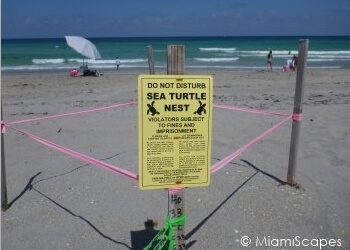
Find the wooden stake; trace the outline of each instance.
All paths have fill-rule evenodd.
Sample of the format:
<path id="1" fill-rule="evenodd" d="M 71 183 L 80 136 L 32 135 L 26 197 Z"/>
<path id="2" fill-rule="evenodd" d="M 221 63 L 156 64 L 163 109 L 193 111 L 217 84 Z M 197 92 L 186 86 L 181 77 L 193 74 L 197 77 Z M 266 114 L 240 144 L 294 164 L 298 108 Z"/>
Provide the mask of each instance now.
<path id="1" fill-rule="evenodd" d="M 4 135 L 1 130 L 0 133 L 1 131 L 1 203 L 2 211 L 6 211 L 8 208 L 7 188 L 6 179 L 5 157 L 4 140 Z M 2 101 L 1 103 L 1 121 L 3 121 L 3 116 L 2 105 Z"/>
<path id="2" fill-rule="evenodd" d="M 168 45 L 167 49 L 168 53 L 167 62 L 167 75 L 180 75 L 184 73 L 185 46 L 181 45 Z M 172 219 L 176 218 L 184 214 L 184 189 L 176 190 L 178 189 L 168 189 L 168 208 L 169 218 Z M 185 230 L 185 226 L 174 226 L 174 232 L 175 242 L 174 249 L 179 250 L 186 250 Z"/>
<path id="3" fill-rule="evenodd" d="M 301 119 L 303 103 L 304 89 L 304 75 L 306 68 L 307 56 L 308 52 L 309 40 L 299 40 L 299 49 L 297 70 L 296 83 L 294 104 L 293 113 L 294 117 L 293 119 L 291 137 L 289 158 L 287 178 L 287 184 L 293 186 L 297 185 L 294 179 L 297 166 L 297 158 L 299 139 Z"/>
<path id="4" fill-rule="evenodd" d="M 180 75 L 184 74 L 184 70 L 185 52 L 185 46 L 181 45 L 168 45 L 167 50 L 168 54 L 167 59 L 167 74 L 170 75 Z"/>
<path id="5" fill-rule="evenodd" d="M 169 220 L 173 220 L 179 217 L 184 214 L 184 189 L 176 190 L 178 189 L 168 189 L 168 208 Z M 174 250 L 185 250 L 186 248 L 185 231 L 184 226 L 176 226 L 173 228 L 174 232 L 175 243 L 174 246 Z"/>
<path id="6" fill-rule="evenodd" d="M 150 74 L 155 74 L 154 58 L 153 55 L 153 49 L 152 45 L 148 46 L 147 47 L 148 60 L 149 70 Z"/>

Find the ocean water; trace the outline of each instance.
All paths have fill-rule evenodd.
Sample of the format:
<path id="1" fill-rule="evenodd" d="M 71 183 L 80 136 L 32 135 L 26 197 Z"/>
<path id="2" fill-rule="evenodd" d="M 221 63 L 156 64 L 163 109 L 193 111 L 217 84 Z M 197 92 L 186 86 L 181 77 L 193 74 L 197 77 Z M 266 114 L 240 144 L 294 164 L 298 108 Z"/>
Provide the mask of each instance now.
<path id="1" fill-rule="evenodd" d="M 157 38 L 87 38 L 95 44 L 103 59 L 97 60 L 86 59 L 67 45 L 64 38 L 50 39 L 3 39 L 1 48 L 2 72 L 55 71 L 68 71 L 75 68 L 79 68 L 83 63 L 87 63 L 90 68 L 98 69 L 99 71 L 116 69 L 115 58 L 119 56 L 121 63 L 120 70 L 137 69 L 148 70 L 147 53 L 147 46 L 152 45 L 153 49 L 156 70 L 165 72 L 167 60 L 167 45 L 185 45 L 185 69 L 266 69 L 266 57 L 269 50 L 273 51 L 274 60 L 273 62 L 275 71 L 281 69 L 285 62 L 298 52 L 298 45 L 299 39 L 310 39 L 307 66 L 311 68 L 345 68 L 350 69 L 350 37 L 169 37 Z"/>

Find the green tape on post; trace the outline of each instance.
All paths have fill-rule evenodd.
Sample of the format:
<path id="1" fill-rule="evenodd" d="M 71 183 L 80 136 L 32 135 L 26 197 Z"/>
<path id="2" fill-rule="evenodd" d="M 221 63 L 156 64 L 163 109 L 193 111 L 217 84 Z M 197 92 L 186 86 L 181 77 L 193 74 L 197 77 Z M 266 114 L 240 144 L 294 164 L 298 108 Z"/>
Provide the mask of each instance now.
<path id="1" fill-rule="evenodd" d="M 143 250 L 163 250 L 163 249 L 167 242 L 169 242 L 168 250 L 173 250 L 174 244 L 175 244 L 175 240 L 173 239 L 174 233 L 173 227 L 177 226 L 181 226 L 185 225 L 186 219 L 185 215 L 183 213 L 182 215 L 174 219 L 170 220 L 168 215 L 164 226 L 152 240 Z"/>
<path id="2" fill-rule="evenodd" d="M 168 250 L 173 250 L 173 249 L 175 242 L 174 237 L 173 239 L 174 233 L 173 227 L 178 226 L 183 226 L 185 224 L 186 220 L 186 218 L 184 214 L 182 214 L 182 215 L 174 219 L 170 220 L 168 215 L 167 220 L 167 226 L 168 224 L 170 228 L 169 232 L 170 231 L 168 236 L 169 238 L 169 245 Z"/>

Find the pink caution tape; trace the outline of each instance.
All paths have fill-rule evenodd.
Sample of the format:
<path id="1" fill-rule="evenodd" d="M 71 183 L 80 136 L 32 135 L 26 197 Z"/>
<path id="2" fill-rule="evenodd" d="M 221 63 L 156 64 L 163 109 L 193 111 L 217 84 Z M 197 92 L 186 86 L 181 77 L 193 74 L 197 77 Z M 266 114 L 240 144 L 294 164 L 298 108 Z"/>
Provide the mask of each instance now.
<path id="1" fill-rule="evenodd" d="M 292 115 L 262 110 L 258 110 L 242 107 L 237 107 L 219 104 L 214 104 L 214 107 L 233 110 L 258 114 L 282 116 L 287 117 L 282 121 L 275 125 L 248 143 L 216 163 L 211 168 L 211 173 L 214 173 L 225 166 L 234 159 L 275 130 L 283 125 L 292 118 L 294 121 L 302 121 L 302 114 L 294 114 Z M 12 129 L 36 141 L 53 149 L 55 149 L 66 154 L 83 161 L 103 168 L 134 180 L 138 180 L 138 175 L 129 171 L 125 170 L 120 167 L 114 166 L 67 148 L 19 129 L 13 127 Z M 39 118 L 35 118 L 5 123 L 1 120 L 1 132 L 5 133 L 6 129 L 12 125 L 47 120 L 49 119 L 67 117 L 112 109 L 129 106 L 136 105 L 137 101 L 128 102 L 105 107 L 82 111 L 68 113 L 49 116 Z M 183 187 L 174 187 L 168 190 L 173 194 L 183 189 Z"/>
<path id="2" fill-rule="evenodd" d="M 227 109 L 238 111 L 253 113 L 258 114 L 268 115 L 285 116 L 289 116 L 289 114 L 287 114 L 276 112 L 268 111 L 264 110 L 260 110 L 243 107 L 232 106 L 228 105 L 218 104 L 213 104 L 213 106 L 218 108 Z"/>
<path id="3" fill-rule="evenodd" d="M 10 122 L 6 123 L 6 126 L 10 126 L 12 125 L 25 123 L 42 121 L 50 119 L 59 118 L 69 117 L 72 116 L 86 114 L 101 111 L 112 109 L 136 105 L 138 101 L 132 101 L 130 102 L 98 108 L 93 109 L 74 112 L 54 115 L 36 118 L 27 119 L 23 120 Z M 288 116 L 289 114 L 267 111 L 263 110 L 259 110 L 242 107 L 238 107 L 220 104 L 215 104 L 212 106 L 219 108 L 252 113 L 259 114 L 269 115 L 284 116 Z"/>
<path id="4" fill-rule="evenodd" d="M 266 131 L 248 143 L 232 153 L 213 165 L 212 164 L 211 171 L 212 174 L 216 172 L 225 166 L 229 163 L 234 159 L 247 150 L 255 144 L 271 133 L 275 130 L 283 125 L 287 122 L 292 118 L 292 115 L 289 115 L 289 116 Z"/>
<path id="5" fill-rule="evenodd" d="M 172 194 L 176 194 L 180 191 L 184 189 L 184 187 L 179 187 L 181 186 L 177 187 L 173 187 L 168 189 L 169 193 Z"/>
<path id="6" fill-rule="evenodd" d="M 7 126 L 2 120 L 1 123 L 1 133 L 5 133 L 7 128 L 5 127 Z"/>
<path id="7" fill-rule="evenodd" d="M 98 108 L 87 110 L 74 112 L 47 116 L 39 118 L 35 118 L 17 121 L 11 122 L 6 123 L 6 126 L 31 122 L 36 122 L 50 119 L 67 117 L 84 114 L 95 112 L 102 111 L 110 109 L 114 109 L 128 106 L 132 106 L 137 104 L 137 101 L 134 101 L 130 102 L 109 106 Z"/>
<path id="8" fill-rule="evenodd" d="M 300 121 L 298 122 L 302 121 L 303 117 L 303 115 L 301 114 L 294 113 L 292 116 L 293 121 Z"/>
<path id="9" fill-rule="evenodd" d="M 80 153 L 70 149 L 64 147 L 47 140 L 34 135 L 22 130 L 15 128 L 11 128 L 14 130 L 40 143 L 53 149 L 57 150 L 73 157 L 82 161 L 93 164 L 93 165 L 101 167 L 105 169 L 129 178 L 131 179 L 138 180 L 138 175 L 135 174 L 129 171 L 125 170 L 121 168 L 101 161 Z"/>

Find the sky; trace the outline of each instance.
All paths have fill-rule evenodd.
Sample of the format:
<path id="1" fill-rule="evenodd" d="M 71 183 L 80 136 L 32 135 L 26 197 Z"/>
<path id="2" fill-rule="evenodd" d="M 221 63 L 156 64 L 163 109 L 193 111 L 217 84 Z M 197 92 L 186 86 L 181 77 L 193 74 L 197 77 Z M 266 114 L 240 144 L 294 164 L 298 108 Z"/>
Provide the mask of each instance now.
<path id="1" fill-rule="evenodd" d="M 315 36 L 325 36 L 350 35 L 350 0 L 197 0 L 178 0 L 174 1 L 166 0 L 83 0 L 1 0 L 1 30 L 2 38 L 58 38 L 68 35 L 76 35 L 88 37 L 152 37 L 175 36 L 298 36 L 302 35 Z"/>

